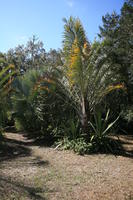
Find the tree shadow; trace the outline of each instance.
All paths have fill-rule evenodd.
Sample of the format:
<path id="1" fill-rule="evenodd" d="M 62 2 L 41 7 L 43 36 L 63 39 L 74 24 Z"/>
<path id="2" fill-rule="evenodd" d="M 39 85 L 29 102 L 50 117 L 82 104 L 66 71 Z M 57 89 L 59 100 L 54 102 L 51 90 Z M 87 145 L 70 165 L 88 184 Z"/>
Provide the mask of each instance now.
<path id="1" fill-rule="evenodd" d="M 16 157 L 21 157 L 30 156 L 31 154 L 31 150 L 25 146 L 21 144 L 17 143 L 17 141 L 6 139 L 4 139 L 4 140 L 0 146 L 0 162 L 4 160 L 18 158 Z"/>
<path id="2" fill-rule="evenodd" d="M 7 167 L 15 168 L 13 169 L 17 168 L 21 170 L 25 165 L 26 168 L 33 167 L 31 166 L 38 168 L 46 166 L 46 168 L 49 164 L 49 160 L 43 160 L 41 156 L 37 156 L 33 155 L 32 157 L 32 148 L 30 148 L 34 143 L 34 141 L 24 138 L 24 140 L 19 140 L 19 137 L 15 138 L 17 135 L 16 136 L 12 134 L 12 136 L 4 138 L 2 143 L 0 146 L 0 169 L 4 168 L 2 167 L 5 166 L 7 170 L 9 168 Z M 27 198 L 25 199 L 41 200 L 45 200 L 45 198 L 41 196 L 41 193 L 45 194 L 45 189 L 43 189 L 39 187 L 34 187 L 34 183 L 28 185 L 22 182 L 19 182 L 9 176 L 8 178 L 8 171 L 7 174 L 2 174 L 2 170 L 0 172 L 0 198 L 1 200 L 12 199 L 22 199 L 20 198 L 24 196 L 22 195 L 25 194 Z M 14 160 L 17 159 L 17 162 Z"/>
<path id="3" fill-rule="evenodd" d="M 120 136 L 115 136 L 111 138 L 113 140 L 111 141 L 116 141 L 118 144 L 118 149 L 116 149 L 116 155 L 120 155 L 126 157 L 133 158 L 133 135 L 118 135 Z"/>
<path id="4" fill-rule="evenodd" d="M 11 134 L 9 133 L 21 135 L 26 139 L 24 141 L 13 139 L 6 138 L 6 140 L 5 138 L 6 142 L 10 141 L 12 143 L 16 143 L 21 145 L 30 146 L 39 146 L 48 147 L 52 146 L 55 141 L 55 137 L 53 137 L 53 135 L 48 134 L 50 133 L 42 134 L 38 131 L 28 132 L 23 131 L 19 132 L 21 131 L 18 132 L 14 129 L 10 129 L 12 130 L 8 129 L 10 130 L 6 131 L 6 133 Z"/>
<path id="5" fill-rule="evenodd" d="M 10 138 L 5 137 L 0 145 L 0 162 L 7 160 L 10 160 L 23 157 L 28 157 L 32 155 L 32 149 L 29 147 L 34 145 L 38 146 L 40 144 L 38 144 L 33 140 L 28 140 L 26 137 L 23 141 L 18 139 L 12 138 L 8 137 Z M 47 165 L 50 163 L 47 161 L 45 161 L 41 159 L 41 157 L 37 156 L 39 157 L 35 157 L 35 159 L 32 159 L 32 165 L 36 165 L 40 166 L 43 165 Z"/>
<path id="6" fill-rule="evenodd" d="M 45 193 L 47 190 L 48 189 L 44 189 L 40 187 L 34 187 L 26 185 L 23 183 L 22 183 L 15 181 L 12 180 L 8 177 L 1 177 L 0 180 L 0 199 L 8 199 L 12 197 L 13 196 L 12 200 L 13 199 L 20 199 L 25 196 L 29 199 L 38 200 L 46 200 L 46 198 L 42 197 L 41 193 Z"/>
<path id="7" fill-rule="evenodd" d="M 47 160 L 43 161 L 45 160 L 41 160 L 43 159 L 39 156 L 35 157 L 37 158 L 32 159 L 31 164 L 33 166 L 40 166 L 38 167 L 44 166 L 48 166 L 49 165 L 49 161 Z"/>
<path id="8" fill-rule="evenodd" d="M 94 151 L 93 150 L 91 154 L 108 154 L 116 156 L 121 156 L 131 158 L 133 159 L 133 136 L 131 135 L 116 135 L 114 136 L 108 136 L 106 139 L 106 143 L 101 145 L 98 150 Z"/>
<path id="9" fill-rule="evenodd" d="M 57 138 L 54 137 L 51 133 L 47 131 L 43 134 L 39 131 L 34 131 L 30 132 L 31 131 L 27 132 L 23 132 L 21 133 L 27 140 L 31 140 L 34 141 L 30 144 L 33 145 L 34 145 L 42 147 L 51 147 L 57 139 Z"/>

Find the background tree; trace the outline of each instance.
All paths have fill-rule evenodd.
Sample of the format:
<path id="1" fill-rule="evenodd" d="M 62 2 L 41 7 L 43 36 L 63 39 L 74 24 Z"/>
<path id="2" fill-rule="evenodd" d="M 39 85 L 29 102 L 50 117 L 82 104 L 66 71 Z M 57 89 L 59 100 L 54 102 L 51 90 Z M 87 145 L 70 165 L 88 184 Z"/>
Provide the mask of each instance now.
<path id="1" fill-rule="evenodd" d="M 42 66 L 43 65 L 44 65 L 46 58 L 46 54 L 45 50 L 43 46 L 43 42 L 39 41 L 39 40 L 34 34 L 33 37 L 27 42 L 26 51 L 28 55 L 28 61 L 30 66 L 31 64 L 32 68 L 36 69 Z"/>
<path id="2" fill-rule="evenodd" d="M 46 64 L 46 53 L 42 42 L 35 36 L 32 37 L 34 38 L 32 38 L 27 42 L 26 46 L 22 45 L 18 45 L 15 49 L 11 49 L 7 52 L 6 57 L 8 63 L 15 65 L 15 68 L 19 70 L 17 71 L 21 74 L 24 74 L 27 70 L 32 69 L 36 69 L 40 68 Z"/>
<path id="3" fill-rule="evenodd" d="M 62 66 L 63 65 L 62 56 L 62 52 L 59 48 L 59 50 L 51 49 L 50 50 L 46 55 L 46 65 L 56 67 Z"/>
<path id="4" fill-rule="evenodd" d="M 106 98 L 106 102 L 113 111 L 118 113 L 122 112 L 123 114 L 123 118 L 129 118 L 126 116 L 131 116 L 132 111 L 133 92 L 132 94 L 133 82 L 132 78 L 133 76 L 132 70 L 133 66 L 133 60 L 132 62 L 133 51 L 133 19 L 133 1 L 127 0 L 124 4 L 121 10 L 120 16 L 115 13 L 113 13 L 110 15 L 108 14 L 103 17 L 103 25 L 100 29 L 100 33 L 99 35 L 101 39 L 102 49 L 102 54 L 106 55 L 108 59 L 108 63 L 110 66 L 110 70 L 117 74 L 117 80 L 124 84 L 126 88 L 126 93 L 115 92 L 117 93 L 111 95 L 110 95 Z M 121 118 L 121 125 L 119 126 L 123 127 L 123 121 Z M 114 99 L 116 99 L 116 102 L 114 102 Z M 112 99 L 114 103 L 113 105 L 112 103 Z M 115 97 L 113 99 L 112 95 Z"/>
<path id="5" fill-rule="evenodd" d="M 108 63 L 110 63 L 110 67 L 118 74 L 119 78 L 120 81 L 125 83 L 127 90 L 128 103 L 131 103 L 132 89 L 132 67 L 133 43 L 132 45 L 133 37 L 133 30 L 133 14 L 132 16 L 133 10 L 133 1 L 128 0 L 127 2 L 126 0 L 121 10 L 121 12 L 120 16 L 115 13 L 110 14 L 112 15 L 107 14 L 103 19 L 103 25 L 100 29 L 100 33 L 99 35 L 102 40 L 103 46 L 103 53 L 107 54 L 108 59 Z"/>

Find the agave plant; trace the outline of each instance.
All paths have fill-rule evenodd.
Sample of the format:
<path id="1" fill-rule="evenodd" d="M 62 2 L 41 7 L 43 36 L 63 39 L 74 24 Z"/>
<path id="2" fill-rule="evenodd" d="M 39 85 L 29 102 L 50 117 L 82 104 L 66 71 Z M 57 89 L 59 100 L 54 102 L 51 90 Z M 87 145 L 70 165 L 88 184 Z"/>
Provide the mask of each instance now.
<path id="1" fill-rule="evenodd" d="M 114 149 L 115 151 L 117 147 L 118 149 L 118 144 L 114 139 L 114 141 L 110 139 L 112 138 L 107 137 L 110 135 L 110 130 L 118 120 L 119 119 L 119 115 L 113 122 L 109 122 L 109 118 L 110 110 L 108 110 L 106 114 L 105 118 L 103 118 L 101 112 L 97 111 L 94 115 L 94 122 L 89 121 L 89 123 L 92 129 L 91 137 L 90 138 L 90 142 L 92 145 L 92 149 L 98 151 L 96 150 L 101 150 L 105 152 L 105 151 L 109 151 L 113 153 L 114 153 Z"/>
<path id="2" fill-rule="evenodd" d="M 90 120 L 89 123 L 91 126 L 94 132 L 94 133 L 91 138 L 92 141 L 95 138 L 99 138 L 99 140 L 100 140 L 108 135 L 109 130 L 110 130 L 117 121 L 119 119 L 119 115 L 113 122 L 109 123 L 109 116 L 110 110 L 108 110 L 106 114 L 106 116 L 107 117 L 103 118 L 101 112 L 96 112 L 94 115 L 94 125 Z"/>

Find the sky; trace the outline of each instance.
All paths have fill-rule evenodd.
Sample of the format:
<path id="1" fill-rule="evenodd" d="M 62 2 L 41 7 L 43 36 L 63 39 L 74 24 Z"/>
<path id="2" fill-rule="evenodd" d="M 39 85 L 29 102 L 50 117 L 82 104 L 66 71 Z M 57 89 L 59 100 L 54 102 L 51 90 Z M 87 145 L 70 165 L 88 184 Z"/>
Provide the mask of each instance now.
<path id="1" fill-rule="evenodd" d="M 102 25 L 102 18 L 107 12 L 111 14 L 114 10 L 119 14 L 124 1 L 125 0 L 0 0 L 0 51 L 5 52 L 12 48 L 16 47 L 19 44 L 26 44 L 29 38 L 35 35 L 44 43 L 44 48 L 48 51 L 50 48 L 57 49 L 62 47 L 63 33 L 63 27 L 64 25 L 62 20 L 64 17 L 68 18 L 71 16 L 80 18 L 86 32 L 88 38 L 92 43 L 97 34 L 99 31 L 99 26 Z"/>

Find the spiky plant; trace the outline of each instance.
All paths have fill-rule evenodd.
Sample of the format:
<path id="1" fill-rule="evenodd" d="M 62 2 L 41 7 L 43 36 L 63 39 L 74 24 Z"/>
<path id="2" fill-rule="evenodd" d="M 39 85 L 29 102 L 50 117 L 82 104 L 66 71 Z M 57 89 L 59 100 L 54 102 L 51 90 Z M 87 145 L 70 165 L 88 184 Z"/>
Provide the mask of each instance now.
<path id="1" fill-rule="evenodd" d="M 10 93 L 12 88 L 11 85 L 12 82 L 14 78 L 15 73 L 16 73 L 13 65 L 8 65 L 10 66 L 3 67 L 3 68 L 0 72 L 0 132 L 2 132 L 3 125 L 6 114 L 7 108 L 7 97 L 8 97 Z"/>

